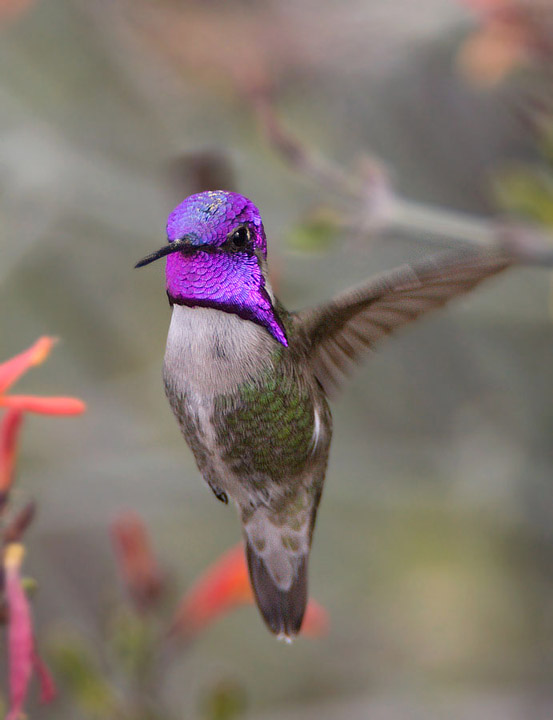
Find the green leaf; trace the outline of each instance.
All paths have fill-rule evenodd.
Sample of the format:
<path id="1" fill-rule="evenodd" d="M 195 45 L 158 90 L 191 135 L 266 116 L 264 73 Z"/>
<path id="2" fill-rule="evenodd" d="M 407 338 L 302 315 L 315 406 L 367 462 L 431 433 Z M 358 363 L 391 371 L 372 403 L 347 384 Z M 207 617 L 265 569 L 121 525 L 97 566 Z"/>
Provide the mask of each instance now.
<path id="1" fill-rule="evenodd" d="M 242 686 L 232 681 L 222 681 L 215 685 L 205 697 L 203 703 L 203 710 L 202 717 L 206 720 L 237 720 L 237 718 L 244 717 L 246 709 L 246 694 Z"/>
<path id="2" fill-rule="evenodd" d="M 75 635 L 67 635 L 62 639 L 58 638 L 49 646 L 49 655 L 54 673 L 71 693 L 76 703 L 84 712 L 93 717 L 102 718 L 107 717 L 116 710 L 118 702 L 114 691 L 102 676 L 101 671 L 89 648 L 85 644 L 82 638 Z"/>
<path id="3" fill-rule="evenodd" d="M 33 578 L 28 576 L 24 576 L 21 581 L 22 586 L 25 593 L 28 597 L 32 598 L 36 593 L 38 589 L 38 585 L 37 581 Z"/>
<path id="4" fill-rule="evenodd" d="M 155 640 L 151 626 L 146 617 L 127 607 L 122 607 L 115 613 L 110 624 L 110 641 L 116 660 L 120 666 L 129 677 L 137 677 L 148 671 L 151 666 L 154 656 L 154 648 Z"/>
<path id="5" fill-rule="evenodd" d="M 339 218 L 327 208 L 319 208 L 309 217 L 290 231 L 286 238 L 288 245 L 293 249 L 302 252 L 321 252 L 327 249 L 332 243 L 336 237 L 340 222 Z"/>
<path id="6" fill-rule="evenodd" d="M 495 195 L 501 207 L 526 219 L 549 226 L 553 226 L 553 172 L 543 169 L 533 169 L 529 167 L 522 166 L 504 172 L 497 177 L 494 184 Z"/>

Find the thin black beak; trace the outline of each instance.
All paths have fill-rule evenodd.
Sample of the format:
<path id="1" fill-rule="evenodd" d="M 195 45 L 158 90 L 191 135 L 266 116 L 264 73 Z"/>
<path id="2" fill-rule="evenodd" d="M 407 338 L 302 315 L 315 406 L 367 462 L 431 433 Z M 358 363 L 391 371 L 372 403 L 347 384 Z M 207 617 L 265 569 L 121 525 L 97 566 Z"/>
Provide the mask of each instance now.
<path id="1" fill-rule="evenodd" d="M 158 250 L 148 255 L 135 264 L 135 268 L 141 268 L 157 260 L 170 254 L 188 249 L 191 249 L 191 244 L 188 238 L 182 238 L 169 243 Z"/>

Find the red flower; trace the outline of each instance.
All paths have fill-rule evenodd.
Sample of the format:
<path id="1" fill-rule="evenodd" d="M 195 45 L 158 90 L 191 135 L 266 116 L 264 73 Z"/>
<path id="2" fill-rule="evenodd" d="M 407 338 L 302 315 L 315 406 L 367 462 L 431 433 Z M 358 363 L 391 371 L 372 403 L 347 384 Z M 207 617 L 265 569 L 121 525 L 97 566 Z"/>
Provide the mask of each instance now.
<path id="1" fill-rule="evenodd" d="M 119 563 L 120 570 L 130 595 L 140 609 L 144 609 L 152 605 L 160 596 L 163 586 L 163 579 L 153 554 L 147 530 L 142 519 L 135 512 L 127 512 L 119 515 L 113 523 L 111 529 L 112 539 Z"/>
<path id="2" fill-rule="evenodd" d="M 3 564 L 5 576 L 5 590 L 8 607 L 8 642 L 9 664 L 10 707 L 6 720 L 18 720 L 21 715 L 33 669 L 36 669 L 41 687 L 41 698 L 43 702 L 50 702 L 56 693 L 53 682 L 47 670 L 35 652 L 31 614 L 29 604 L 21 583 L 20 570 L 24 554 L 23 546 L 17 543 L 11 543 L 5 547 Z"/>
<path id="3" fill-rule="evenodd" d="M 182 600 L 177 610 L 172 627 L 172 632 L 187 639 L 193 636 L 220 616 L 238 606 L 255 602 L 250 583 L 243 545 L 238 544 L 227 552 L 198 578 Z M 326 611 L 313 600 L 309 600 L 301 632 L 313 636 L 324 634 L 328 628 L 328 617 Z"/>
<path id="4" fill-rule="evenodd" d="M 31 613 L 28 601 L 21 583 L 20 570 L 24 552 L 23 546 L 16 541 L 21 535 L 32 518 L 34 507 L 32 503 L 24 507 L 3 530 L 1 541 L 5 546 L 3 558 L 4 582 L 3 588 L 8 612 L 8 654 L 10 697 L 10 707 L 7 720 L 18 720 L 21 716 L 29 682 L 35 669 L 41 686 L 41 699 L 45 702 L 51 701 L 55 693 L 53 682 L 46 668 L 35 651 Z M 0 422 L 0 512 L 4 510 L 13 481 L 17 441 L 25 411 L 58 415 L 69 415 L 82 413 L 86 407 L 80 399 L 61 397 L 45 397 L 6 395 L 6 391 L 31 367 L 42 363 L 48 355 L 54 343 L 54 338 L 42 337 L 27 350 L 0 365 L 0 407 L 8 408 Z"/>
<path id="5" fill-rule="evenodd" d="M 0 424 L 0 508 L 4 505 L 7 495 L 12 483 L 13 473 L 15 462 L 17 440 L 23 417 L 22 411 L 17 410 L 8 410 L 4 415 Z"/>
<path id="6" fill-rule="evenodd" d="M 32 625 L 29 605 L 23 589 L 21 585 L 20 570 L 24 552 L 23 547 L 18 544 L 7 545 L 4 556 L 5 588 L 9 612 L 8 639 L 9 663 L 10 709 L 7 720 L 17 720 L 21 713 L 32 671 L 33 645 Z"/>

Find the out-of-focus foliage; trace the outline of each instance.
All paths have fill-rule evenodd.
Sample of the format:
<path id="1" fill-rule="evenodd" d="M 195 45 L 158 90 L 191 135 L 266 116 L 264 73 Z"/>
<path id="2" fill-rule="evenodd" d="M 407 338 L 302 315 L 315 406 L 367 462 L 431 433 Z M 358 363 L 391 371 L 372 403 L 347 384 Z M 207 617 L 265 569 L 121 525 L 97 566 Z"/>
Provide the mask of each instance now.
<path id="1" fill-rule="evenodd" d="M 233 720 L 244 716 L 247 705 L 244 689 L 235 683 L 229 682 L 222 682 L 215 686 L 212 690 L 204 699 L 202 717 L 206 720 Z"/>
<path id="2" fill-rule="evenodd" d="M 549 0 L 464 0 L 469 7 L 473 8 L 480 19 L 477 29 L 464 41 L 459 54 L 459 65 L 470 82 L 480 86 L 488 86 L 515 81 L 526 86 L 522 91 L 524 105 L 520 111 L 521 122 L 524 122 L 535 151 L 533 162 L 511 162 L 510 166 L 499 168 L 493 177 L 493 191 L 500 208 L 521 218 L 548 226 L 553 225 L 553 10 Z"/>
<path id="3" fill-rule="evenodd" d="M 65 691 L 69 692 L 75 700 L 79 712 L 91 717 L 109 717 L 118 710 L 118 698 L 113 692 L 110 684 L 104 677 L 94 658 L 92 650 L 80 636 L 72 636 L 65 633 L 61 633 L 49 646 L 49 654 L 52 660 L 52 668 L 63 685 Z"/>
<path id="4" fill-rule="evenodd" d="M 165 698 L 164 684 L 168 667 L 177 650 L 181 653 L 194 653 L 192 641 L 223 615 L 244 604 L 253 605 L 253 596 L 248 577 L 244 548 L 241 544 L 227 552 L 198 578 L 179 603 L 172 622 L 167 621 L 167 607 L 172 594 L 166 578 L 158 566 L 144 522 L 135 512 L 124 512 L 112 523 L 112 538 L 119 571 L 126 593 L 126 599 L 116 599 L 101 623 L 102 633 L 88 639 L 69 628 L 55 633 L 50 644 L 52 661 L 63 688 L 79 714 L 92 718 L 113 718 L 119 720 L 149 720 L 179 717 L 178 708 L 169 708 Z M 198 711 L 205 720 L 233 720 L 244 715 L 246 690 L 237 682 L 215 680 L 198 701 Z M 320 637 L 327 629 L 327 617 L 323 609 L 310 600 L 301 633 Z"/>
<path id="5" fill-rule="evenodd" d="M 327 208 L 321 208 L 313 213 L 302 222 L 294 226 L 290 231 L 287 237 L 287 241 L 292 249 L 304 252 L 323 251 L 328 250 L 330 245 L 337 238 L 339 222 L 337 220 Z"/>
<path id="6" fill-rule="evenodd" d="M 532 166 L 521 166 L 516 168 L 511 168 L 500 173 L 495 181 L 495 192 L 499 205 L 503 208 L 525 219 L 553 227 L 553 175 L 551 170 L 536 168 Z"/>
<path id="7" fill-rule="evenodd" d="M 532 163 L 519 163 L 513 166 L 504 168 L 498 172 L 494 180 L 494 188 L 498 203 L 503 209 L 520 217 L 553 228 L 553 110 L 550 114 L 540 113 L 539 121 L 535 129 L 536 149 L 539 157 Z M 551 98 L 553 103 L 553 89 L 550 88 Z"/>

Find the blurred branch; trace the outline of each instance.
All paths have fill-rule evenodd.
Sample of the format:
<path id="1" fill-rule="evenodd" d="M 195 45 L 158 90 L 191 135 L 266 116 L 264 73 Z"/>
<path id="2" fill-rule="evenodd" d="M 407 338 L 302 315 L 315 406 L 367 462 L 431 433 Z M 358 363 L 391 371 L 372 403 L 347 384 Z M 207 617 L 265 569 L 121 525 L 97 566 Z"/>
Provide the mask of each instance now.
<path id="1" fill-rule="evenodd" d="M 494 248 L 507 252 L 521 262 L 553 267 L 553 234 L 539 227 L 507 220 L 501 221 L 475 216 L 415 202 L 404 198 L 395 191 L 384 167 L 378 160 L 368 158 L 363 161 L 358 174 L 349 174 L 323 156 L 306 147 L 300 140 L 283 126 L 268 93 L 256 91 L 250 94 L 250 100 L 262 130 L 270 144 L 290 166 L 317 183 L 336 196 L 346 205 L 348 211 L 342 224 L 347 227 L 368 233 L 381 230 L 417 233 L 436 238 L 445 238 L 477 247 Z"/>
<path id="2" fill-rule="evenodd" d="M 249 97 L 260 124 L 261 128 L 270 144 L 281 154 L 288 164 L 332 192 L 336 192 L 345 197 L 354 197 L 358 195 L 360 188 L 358 183 L 351 178 L 339 168 L 322 156 L 306 148 L 299 139 L 287 130 L 282 124 L 267 93 L 262 90 L 255 90 L 250 93 Z"/>
<path id="3" fill-rule="evenodd" d="M 11 520 L 5 529 L 2 538 L 4 545 L 21 542 L 25 532 L 35 517 L 36 511 L 36 504 L 34 501 L 30 501 L 23 506 Z"/>

